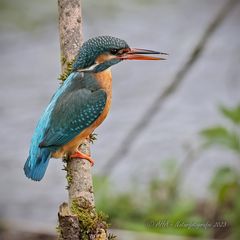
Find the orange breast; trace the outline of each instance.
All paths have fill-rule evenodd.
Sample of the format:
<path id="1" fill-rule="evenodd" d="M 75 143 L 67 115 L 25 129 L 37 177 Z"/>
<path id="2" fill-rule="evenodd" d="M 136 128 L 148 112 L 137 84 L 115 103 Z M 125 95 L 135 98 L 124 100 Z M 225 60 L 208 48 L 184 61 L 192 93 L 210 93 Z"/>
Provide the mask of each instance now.
<path id="1" fill-rule="evenodd" d="M 67 154 L 71 154 L 76 151 L 76 150 L 83 140 L 87 138 L 104 120 L 108 114 L 108 113 L 110 109 L 112 98 L 112 80 L 111 71 L 112 70 L 108 69 L 104 71 L 99 73 L 95 73 L 95 77 L 99 83 L 101 87 L 107 94 L 107 99 L 105 107 L 103 111 L 96 121 L 72 140 L 65 145 L 56 152 L 52 154 L 52 157 L 59 158 L 63 156 L 67 153 Z"/>
<path id="2" fill-rule="evenodd" d="M 108 114 L 108 113 L 110 109 L 112 98 L 112 78 L 111 71 L 112 70 L 108 69 L 104 71 L 99 73 L 96 73 L 95 76 L 101 87 L 107 94 L 107 98 L 106 105 L 102 113 L 98 118 L 91 126 L 92 127 L 95 129 L 97 127 L 102 123 Z"/>

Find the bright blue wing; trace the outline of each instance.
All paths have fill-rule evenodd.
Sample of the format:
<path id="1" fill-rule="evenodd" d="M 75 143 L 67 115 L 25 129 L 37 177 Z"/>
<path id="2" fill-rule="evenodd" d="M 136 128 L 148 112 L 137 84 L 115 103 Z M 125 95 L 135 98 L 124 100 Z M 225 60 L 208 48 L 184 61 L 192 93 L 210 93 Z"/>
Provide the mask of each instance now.
<path id="1" fill-rule="evenodd" d="M 49 127 L 42 141 L 39 146 L 42 148 L 47 148 L 55 150 L 64 145 L 70 141 L 93 123 L 100 115 L 105 107 L 107 96 L 105 91 L 100 89 L 93 92 L 85 88 L 72 91 L 65 96 L 63 95 L 58 101 L 51 115 Z"/>
<path id="2" fill-rule="evenodd" d="M 89 96 L 89 104 L 95 96 L 100 93 L 93 94 L 93 97 L 91 99 L 91 92 L 98 92 L 99 87 L 94 79 L 89 76 L 84 75 L 78 72 L 72 72 L 64 82 L 58 89 L 52 98 L 49 104 L 43 113 L 37 125 L 32 138 L 29 152 L 29 156 L 24 166 L 24 170 L 27 177 L 37 181 L 41 180 L 45 173 L 51 154 L 52 149 L 44 148 L 40 148 L 39 145 L 44 139 L 47 135 L 51 143 L 52 139 L 50 132 L 52 126 L 56 131 L 56 124 L 51 125 L 53 120 L 52 115 L 53 113 L 61 123 L 61 126 L 63 126 L 63 118 L 65 123 L 68 122 L 69 123 L 71 118 L 70 117 L 67 122 L 66 115 L 67 116 L 74 115 L 74 111 L 76 105 L 72 102 L 72 106 L 68 105 L 68 109 L 63 107 L 64 111 L 69 111 L 70 115 L 67 115 L 63 111 L 61 115 L 61 103 L 67 103 L 68 97 L 72 96 L 71 94 L 75 92 L 74 90 L 79 91 L 79 89 L 82 89 L 82 95 L 78 92 L 82 99 L 87 99 Z M 57 131 L 58 138 L 57 144 L 63 136 Z M 66 130 L 63 130 L 64 138 L 66 134 Z M 60 101 L 60 99 L 65 99 L 64 101 Z M 103 92 L 102 95 L 106 95 Z M 67 98 L 65 95 L 69 95 Z M 57 114 L 56 111 L 60 111 Z M 76 122 L 70 123 L 75 124 Z"/>

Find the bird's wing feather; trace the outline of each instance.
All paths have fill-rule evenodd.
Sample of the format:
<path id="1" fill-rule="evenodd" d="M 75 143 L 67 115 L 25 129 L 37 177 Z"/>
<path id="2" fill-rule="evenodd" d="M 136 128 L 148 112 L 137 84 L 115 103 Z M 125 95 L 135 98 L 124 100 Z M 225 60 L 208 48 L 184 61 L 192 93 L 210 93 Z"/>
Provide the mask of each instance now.
<path id="1" fill-rule="evenodd" d="M 39 147 L 57 148 L 64 145 L 70 141 L 79 134 L 86 128 L 90 126 L 100 115 L 105 107 L 107 96 L 105 91 L 101 89 L 93 92 L 84 88 L 72 92 L 65 96 L 57 102 L 55 107 L 51 115 L 49 126 L 46 132 L 42 142 L 40 143 Z"/>

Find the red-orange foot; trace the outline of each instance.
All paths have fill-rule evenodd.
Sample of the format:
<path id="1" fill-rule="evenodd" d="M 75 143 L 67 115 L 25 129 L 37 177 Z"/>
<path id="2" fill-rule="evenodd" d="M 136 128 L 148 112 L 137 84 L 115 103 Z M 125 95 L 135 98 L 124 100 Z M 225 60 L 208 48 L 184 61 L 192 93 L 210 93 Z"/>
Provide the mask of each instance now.
<path id="1" fill-rule="evenodd" d="M 88 155 L 78 151 L 74 153 L 75 154 L 70 155 L 71 160 L 73 158 L 78 158 L 85 159 L 89 161 L 92 167 L 94 164 L 94 160 Z"/>

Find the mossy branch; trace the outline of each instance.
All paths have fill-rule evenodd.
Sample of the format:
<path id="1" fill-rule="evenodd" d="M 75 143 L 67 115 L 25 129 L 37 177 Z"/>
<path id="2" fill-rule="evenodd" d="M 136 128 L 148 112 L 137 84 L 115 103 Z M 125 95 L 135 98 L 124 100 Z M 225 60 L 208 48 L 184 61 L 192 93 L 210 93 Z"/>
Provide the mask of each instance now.
<path id="1" fill-rule="evenodd" d="M 69 201 L 60 205 L 58 214 L 59 224 L 57 231 L 59 234 L 59 239 L 64 240 L 103 240 L 112 239 L 112 236 L 106 234 L 108 226 L 105 219 L 104 215 L 96 212 L 94 202 L 93 187 L 91 171 L 91 166 L 89 162 L 83 159 L 74 158 L 76 159 L 64 159 L 65 164 L 64 169 L 67 172 L 66 177 L 68 184 Z M 81 0 L 58 0 L 59 16 L 59 25 L 60 41 L 61 57 L 62 73 L 59 79 L 63 81 L 67 78 L 72 71 L 72 67 L 73 61 L 82 43 L 82 33 Z M 90 154 L 90 139 L 83 142 L 79 149 L 82 153 Z"/>
<path id="2" fill-rule="evenodd" d="M 68 76 L 69 76 L 73 69 L 73 66 L 72 66 L 75 59 L 71 60 L 72 61 L 67 62 L 65 57 L 63 55 L 61 59 L 62 64 L 64 64 L 66 66 L 64 72 L 61 74 L 60 75 L 58 79 L 62 81 L 65 81 Z"/>

